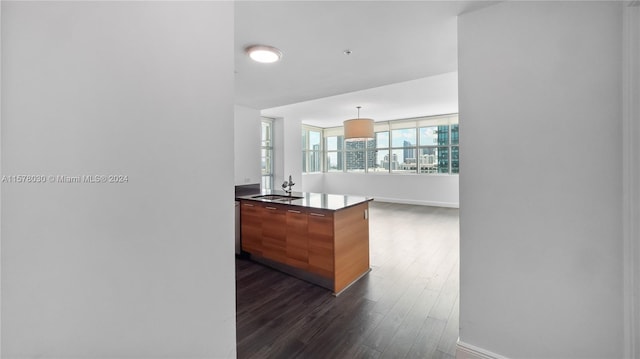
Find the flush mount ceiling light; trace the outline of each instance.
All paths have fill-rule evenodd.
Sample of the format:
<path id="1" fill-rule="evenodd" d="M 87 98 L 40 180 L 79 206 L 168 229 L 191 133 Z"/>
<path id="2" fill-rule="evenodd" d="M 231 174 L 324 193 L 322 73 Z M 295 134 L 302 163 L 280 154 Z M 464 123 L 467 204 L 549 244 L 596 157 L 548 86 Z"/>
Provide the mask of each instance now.
<path id="1" fill-rule="evenodd" d="M 354 119 L 344 120 L 344 139 L 348 141 L 354 141 L 365 140 L 374 138 L 374 123 L 373 119 L 364 118 L 360 118 L 359 114 L 361 106 L 357 106 L 358 112 L 358 118 Z"/>
<path id="2" fill-rule="evenodd" d="M 282 57 L 282 52 L 278 49 L 274 47 L 261 45 L 254 45 L 246 48 L 246 52 L 250 58 L 257 62 L 264 63 L 273 63 L 279 61 Z"/>

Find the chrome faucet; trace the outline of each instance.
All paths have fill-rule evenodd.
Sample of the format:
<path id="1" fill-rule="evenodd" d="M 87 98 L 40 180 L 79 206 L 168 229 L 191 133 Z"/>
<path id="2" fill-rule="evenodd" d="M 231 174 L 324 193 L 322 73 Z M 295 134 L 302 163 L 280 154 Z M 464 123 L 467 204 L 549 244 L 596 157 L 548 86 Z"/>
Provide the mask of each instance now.
<path id="1" fill-rule="evenodd" d="M 282 185 L 283 190 L 288 194 L 291 195 L 292 190 L 292 186 L 296 185 L 295 184 L 292 180 L 292 176 L 290 174 L 288 181 L 285 181 Z M 288 191 L 287 189 L 288 186 Z"/>

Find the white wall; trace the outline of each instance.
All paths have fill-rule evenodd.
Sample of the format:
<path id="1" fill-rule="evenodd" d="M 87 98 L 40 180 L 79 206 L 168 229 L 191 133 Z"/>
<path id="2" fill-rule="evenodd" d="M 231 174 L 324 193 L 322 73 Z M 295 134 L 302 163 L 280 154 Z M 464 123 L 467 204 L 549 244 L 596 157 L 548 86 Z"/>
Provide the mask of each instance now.
<path id="1" fill-rule="evenodd" d="M 305 192 L 324 193 L 328 193 L 325 189 L 325 173 L 306 173 L 302 175 L 301 190 Z"/>
<path id="2" fill-rule="evenodd" d="M 621 358 L 623 345 L 621 191 L 621 4 L 616 2 L 505 2 L 459 17 L 459 65 L 461 161 L 460 189 L 461 261 L 460 341 L 512 358 Z"/>
<path id="3" fill-rule="evenodd" d="M 63 183 L 28 184 L 2 183 L 2 358 L 212 358 L 235 357 L 233 210 L 233 162 L 228 160 L 234 138 L 224 135 L 233 132 L 233 46 L 233 4 L 223 2 L 159 3 L 65 2 L 2 2 L 2 175 L 128 175 L 128 183 L 115 184 Z"/>
<path id="4" fill-rule="evenodd" d="M 302 156 L 301 123 L 300 119 L 292 118 L 276 118 L 274 121 L 274 189 L 278 190 L 281 189 L 281 184 L 291 175 L 294 183 L 297 184 L 293 188 L 294 191 L 302 191 Z"/>
<path id="5" fill-rule="evenodd" d="M 234 152 L 235 174 L 235 184 L 237 185 L 261 183 L 261 122 L 260 111 L 252 108 L 236 105 L 234 108 Z"/>
<path id="6" fill-rule="evenodd" d="M 275 118 L 273 122 L 273 143 L 274 157 L 273 161 L 274 181 L 274 189 L 279 189 L 281 184 L 284 182 L 284 166 L 285 150 L 284 131 L 285 125 L 284 118 Z"/>
<path id="7" fill-rule="evenodd" d="M 3 57 L 2 46 L 2 17 L 2 4 L 0 1 L 0 177 L 2 174 L 2 156 L 3 158 L 2 149 L 2 114 L 4 113 L 2 109 L 3 94 L 2 87 L 2 62 Z M 3 196 L 2 194 L 4 186 L 0 183 L 0 357 L 2 357 L 2 297 L 1 293 L 2 289 L 2 277 L 3 279 L 2 270 L 2 219 L 2 200 Z"/>
<path id="8" fill-rule="evenodd" d="M 446 207 L 458 207 L 459 200 L 458 195 L 458 175 L 412 175 L 390 174 L 334 173 L 327 173 L 320 175 L 304 175 L 305 184 L 302 188 L 308 188 L 312 191 L 319 188 L 324 192 L 368 196 L 380 201 Z M 322 176 L 322 182 L 312 176 Z M 311 183 L 307 185 L 308 178 Z"/>
<path id="9" fill-rule="evenodd" d="M 291 175 L 293 178 L 294 183 L 302 183 L 302 149 L 301 126 L 301 120 L 294 118 L 285 118 L 284 135 L 284 144 L 285 148 L 283 162 L 284 164 L 282 181 L 275 181 L 274 185 L 277 189 L 281 183 Z"/>
<path id="10" fill-rule="evenodd" d="M 640 190 L 639 186 L 640 180 L 640 100 L 640 35 L 640 3 L 633 6 L 623 6 L 623 13 L 623 116 L 623 206 L 624 210 L 623 223 L 625 242 L 624 252 L 625 258 L 625 329 L 625 357 L 634 358 L 640 358 Z"/>

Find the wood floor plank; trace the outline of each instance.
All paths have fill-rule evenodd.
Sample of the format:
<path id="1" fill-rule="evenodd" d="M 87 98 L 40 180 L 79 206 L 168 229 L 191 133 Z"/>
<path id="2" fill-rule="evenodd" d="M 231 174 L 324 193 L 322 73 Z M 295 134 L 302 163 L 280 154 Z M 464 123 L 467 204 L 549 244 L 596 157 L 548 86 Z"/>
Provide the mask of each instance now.
<path id="1" fill-rule="evenodd" d="M 406 317 L 424 289 L 424 285 L 412 285 L 395 302 L 392 308 L 387 311 L 381 323 L 370 335 L 365 341 L 364 344 L 383 353 L 396 333 L 400 328 Z"/>
<path id="2" fill-rule="evenodd" d="M 365 300 L 361 302 L 354 302 L 357 304 L 350 310 L 346 310 L 328 326 L 321 336 L 319 336 L 304 350 L 308 353 L 313 353 L 322 357 L 329 358 L 335 358 L 348 357 L 347 353 L 354 347 L 358 346 L 362 343 L 362 338 L 366 337 L 369 333 L 382 319 L 382 315 L 371 310 L 375 303 Z"/>
<path id="3" fill-rule="evenodd" d="M 348 353 L 348 356 L 345 356 L 345 358 L 362 359 L 375 359 L 380 358 L 381 353 L 380 352 L 368 347 L 364 345 L 360 345 L 356 347 L 354 351 Z"/>
<path id="4" fill-rule="evenodd" d="M 437 349 L 431 358 L 434 359 L 455 359 L 455 355 L 450 355 L 452 354 L 445 353 Z"/>
<path id="5" fill-rule="evenodd" d="M 438 293 L 432 290 L 424 289 L 407 315 L 383 352 L 381 357 L 398 358 L 404 358 L 410 350 L 412 345 L 416 340 L 429 312 L 436 301 Z"/>
<path id="6" fill-rule="evenodd" d="M 442 286 L 437 302 L 429 313 L 429 317 L 432 317 L 436 319 L 448 320 L 455 304 L 459 291 L 459 274 L 457 270 L 457 266 L 453 265 L 448 274 L 447 278 Z"/>
<path id="7" fill-rule="evenodd" d="M 411 347 L 405 358 L 432 358 L 437 349 L 438 342 L 439 342 L 446 326 L 446 321 L 431 318 L 427 318 L 419 331 L 415 341 Z"/>
<path id="8" fill-rule="evenodd" d="M 437 350 L 441 351 L 448 354 L 455 356 L 457 341 L 458 334 L 459 330 L 459 295 L 454 305 L 450 316 L 448 320 L 442 336 L 437 346 Z"/>
<path id="9" fill-rule="evenodd" d="M 458 264 L 459 260 L 458 210 L 454 209 L 372 202 L 370 208 L 370 252 L 371 272 L 336 298 L 329 291 L 240 257 L 236 262 L 236 302 L 237 352 L 238 358 L 390 358 L 452 358 L 458 335 Z"/>

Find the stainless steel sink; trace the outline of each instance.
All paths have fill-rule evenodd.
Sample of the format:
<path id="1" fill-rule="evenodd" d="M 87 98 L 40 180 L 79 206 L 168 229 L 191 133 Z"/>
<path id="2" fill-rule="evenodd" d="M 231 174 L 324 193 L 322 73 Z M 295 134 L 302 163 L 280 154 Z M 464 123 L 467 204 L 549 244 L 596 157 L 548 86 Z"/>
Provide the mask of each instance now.
<path id="1" fill-rule="evenodd" d="M 304 197 L 295 196 L 281 195 L 275 195 L 271 194 L 273 195 L 263 195 L 253 196 L 252 198 L 258 199 L 262 199 L 276 201 L 287 201 L 291 200 L 300 199 Z"/>

